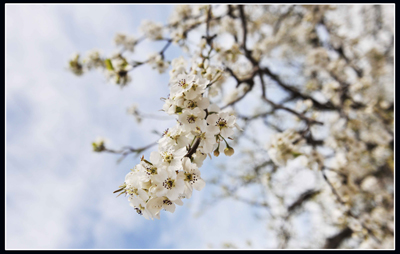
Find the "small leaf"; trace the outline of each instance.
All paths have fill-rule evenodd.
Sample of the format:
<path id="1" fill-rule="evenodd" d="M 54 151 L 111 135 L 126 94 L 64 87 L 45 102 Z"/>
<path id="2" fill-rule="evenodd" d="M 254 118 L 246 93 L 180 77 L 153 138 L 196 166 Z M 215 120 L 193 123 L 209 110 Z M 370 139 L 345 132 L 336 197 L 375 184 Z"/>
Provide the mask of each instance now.
<path id="1" fill-rule="evenodd" d="M 182 108 L 177 106 L 176 109 L 175 113 L 179 114 L 182 113 L 183 108 L 182 110 Z"/>
<path id="2" fill-rule="evenodd" d="M 292 154 L 294 157 L 295 158 L 296 158 L 301 155 L 302 155 L 302 153 L 292 152 Z"/>
<path id="3" fill-rule="evenodd" d="M 105 63 L 107 70 L 114 70 L 114 68 L 113 67 L 110 59 L 105 59 Z"/>

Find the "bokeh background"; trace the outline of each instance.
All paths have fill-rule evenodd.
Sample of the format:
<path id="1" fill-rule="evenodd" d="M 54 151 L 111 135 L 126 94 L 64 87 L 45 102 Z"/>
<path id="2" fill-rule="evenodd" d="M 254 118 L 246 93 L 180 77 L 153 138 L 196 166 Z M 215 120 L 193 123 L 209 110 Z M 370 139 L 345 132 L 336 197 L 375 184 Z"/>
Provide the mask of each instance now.
<path id="1" fill-rule="evenodd" d="M 269 237 L 262 212 L 253 207 L 227 199 L 208 205 L 206 210 L 201 204 L 208 196 L 212 195 L 212 186 L 208 185 L 200 192 L 195 192 L 190 200 L 185 200 L 184 207 L 177 207 L 175 213 L 162 212 L 161 220 L 149 221 L 138 215 L 123 196 L 118 198 L 112 193 L 123 181 L 130 169 L 140 160 L 130 155 L 117 165 L 118 155 L 93 153 L 91 143 L 98 137 L 106 137 L 108 147 L 117 149 L 123 146 L 141 147 L 159 139 L 151 130 L 162 131 L 174 123 L 173 119 L 165 121 L 145 120 L 138 124 L 133 116 L 127 114 L 127 108 L 136 103 L 143 112 L 161 115 L 162 101 L 157 99 L 168 95 L 168 74 L 161 75 L 146 65 L 134 70 L 132 74 L 133 82 L 122 89 L 105 81 L 103 74 L 92 72 L 78 78 L 67 70 L 68 60 L 74 52 L 84 53 L 89 50 L 97 48 L 109 55 L 115 48 L 113 41 L 116 31 L 139 36 L 138 28 L 143 18 L 166 23 L 174 5 L 7 5 L 6 10 L 6 249 L 112 249 L 220 248 L 229 242 L 240 248 L 267 248 L 275 243 Z M 149 53 L 160 51 L 163 43 L 142 43 L 139 50 L 135 50 L 135 59 L 146 59 Z M 213 164 L 208 160 L 201 169 L 205 180 L 213 174 Z M 178 48 L 173 46 L 165 53 L 168 60 L 180 55 Z"/>

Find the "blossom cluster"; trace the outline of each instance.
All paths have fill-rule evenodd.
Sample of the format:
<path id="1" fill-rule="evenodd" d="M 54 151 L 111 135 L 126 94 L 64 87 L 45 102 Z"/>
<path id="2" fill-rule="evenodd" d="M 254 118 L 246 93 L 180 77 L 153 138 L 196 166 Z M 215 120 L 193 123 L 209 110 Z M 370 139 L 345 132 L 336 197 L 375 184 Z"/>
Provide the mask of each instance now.
<path id="1" fill-rule="evenodd" d="M 177 115 L 177 124 L 173 127 L 166 130 L 158 143 L 158 151 L 153 151 L 148 160 L 142 157 L 141 162 L 134 167 L 125 177 L 125 181 L 118 191 L 127 195 L 131 206 L 141 215 L 148 219 L 160 219 L 160 211 L 164 209 L 174 213 L 176 205 L 183 205 L 182 199 L 191 197 L 194 189 L 199 191 L 204 188 L 205 182 L 201 177 L 201 173 L 199 169 L 208 155 L 214 151 L 214 156 L 218 156 L 222 149 L 227 156 L 233 155 L 234 150 L 226 141 L 234 132 L 234 128 L 238 127 L 236 123 L 236 117 L 226 112 L 222 112 L 217 105 L 210 103 L 209 99 L 203 96 L 210 81 L 193 68 L 187 73 L 186 68 L 186 62 L 182 57 L 172 61 L 172 65 L 169 97 L 165 99 L 163 109 L 168 115 Z"/>
<path id="2" fill-rule="evenodd" d="M 298 133 L 291 129 L 288 129 L 282 133 L 278 133 L 272 136 L 270 142 L 266 147 L 268 151 L 268 154 L 274 163 L 279 166 L 285 166 L 287 161 L 296 157 L 302 154 L 300 151 L 301 145 L 305 142 Z"/>

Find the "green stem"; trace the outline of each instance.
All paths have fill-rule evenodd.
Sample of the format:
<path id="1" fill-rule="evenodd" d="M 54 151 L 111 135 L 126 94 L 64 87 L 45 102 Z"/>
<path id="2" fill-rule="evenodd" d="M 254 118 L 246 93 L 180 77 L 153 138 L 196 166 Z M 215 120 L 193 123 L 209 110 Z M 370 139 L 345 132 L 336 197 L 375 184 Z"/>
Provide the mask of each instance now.
<path id="1" fill-rule="evenodd" d="M 219 133 L 219 135 L 225 142 L 228 148 L 230 148 L 229 144 L 228 143 L 225 139 L 226 138 L 222 137 Z"/>

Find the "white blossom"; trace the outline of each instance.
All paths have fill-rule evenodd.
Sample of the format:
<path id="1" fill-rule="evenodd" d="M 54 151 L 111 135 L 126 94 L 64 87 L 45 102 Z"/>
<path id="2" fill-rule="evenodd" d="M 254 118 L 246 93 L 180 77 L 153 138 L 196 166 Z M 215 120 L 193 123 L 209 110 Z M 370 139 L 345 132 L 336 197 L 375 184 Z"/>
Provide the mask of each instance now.
<path id="1" fill-rule="evenodd" d="M 184 158 L 182 162 L 183 166 L 183 170 L 184 171 L 180 172 L 180 177 L 184 179 L 185 184 L 185 188 L 183 193 L 185 197 L 186 198 L 190 198 L 192 194 L 193 188 L 197 190 L 197 191 L 201 191 L 205 186 L 205 182 L 201 177 L 201 173 L 196 164 L 192 163 L 191 162 L 189 158 Z"/>
<path id="2" fill-rule="evenodd" d="M 143 20 L 141 24 L 140 29 L 145 35 L 148 38 L 152 40 L 159 40 L 163 38 L 163 28 L 161 24 L 160 23 L 156 23 L 152 21 L 148 20 Z"/>

